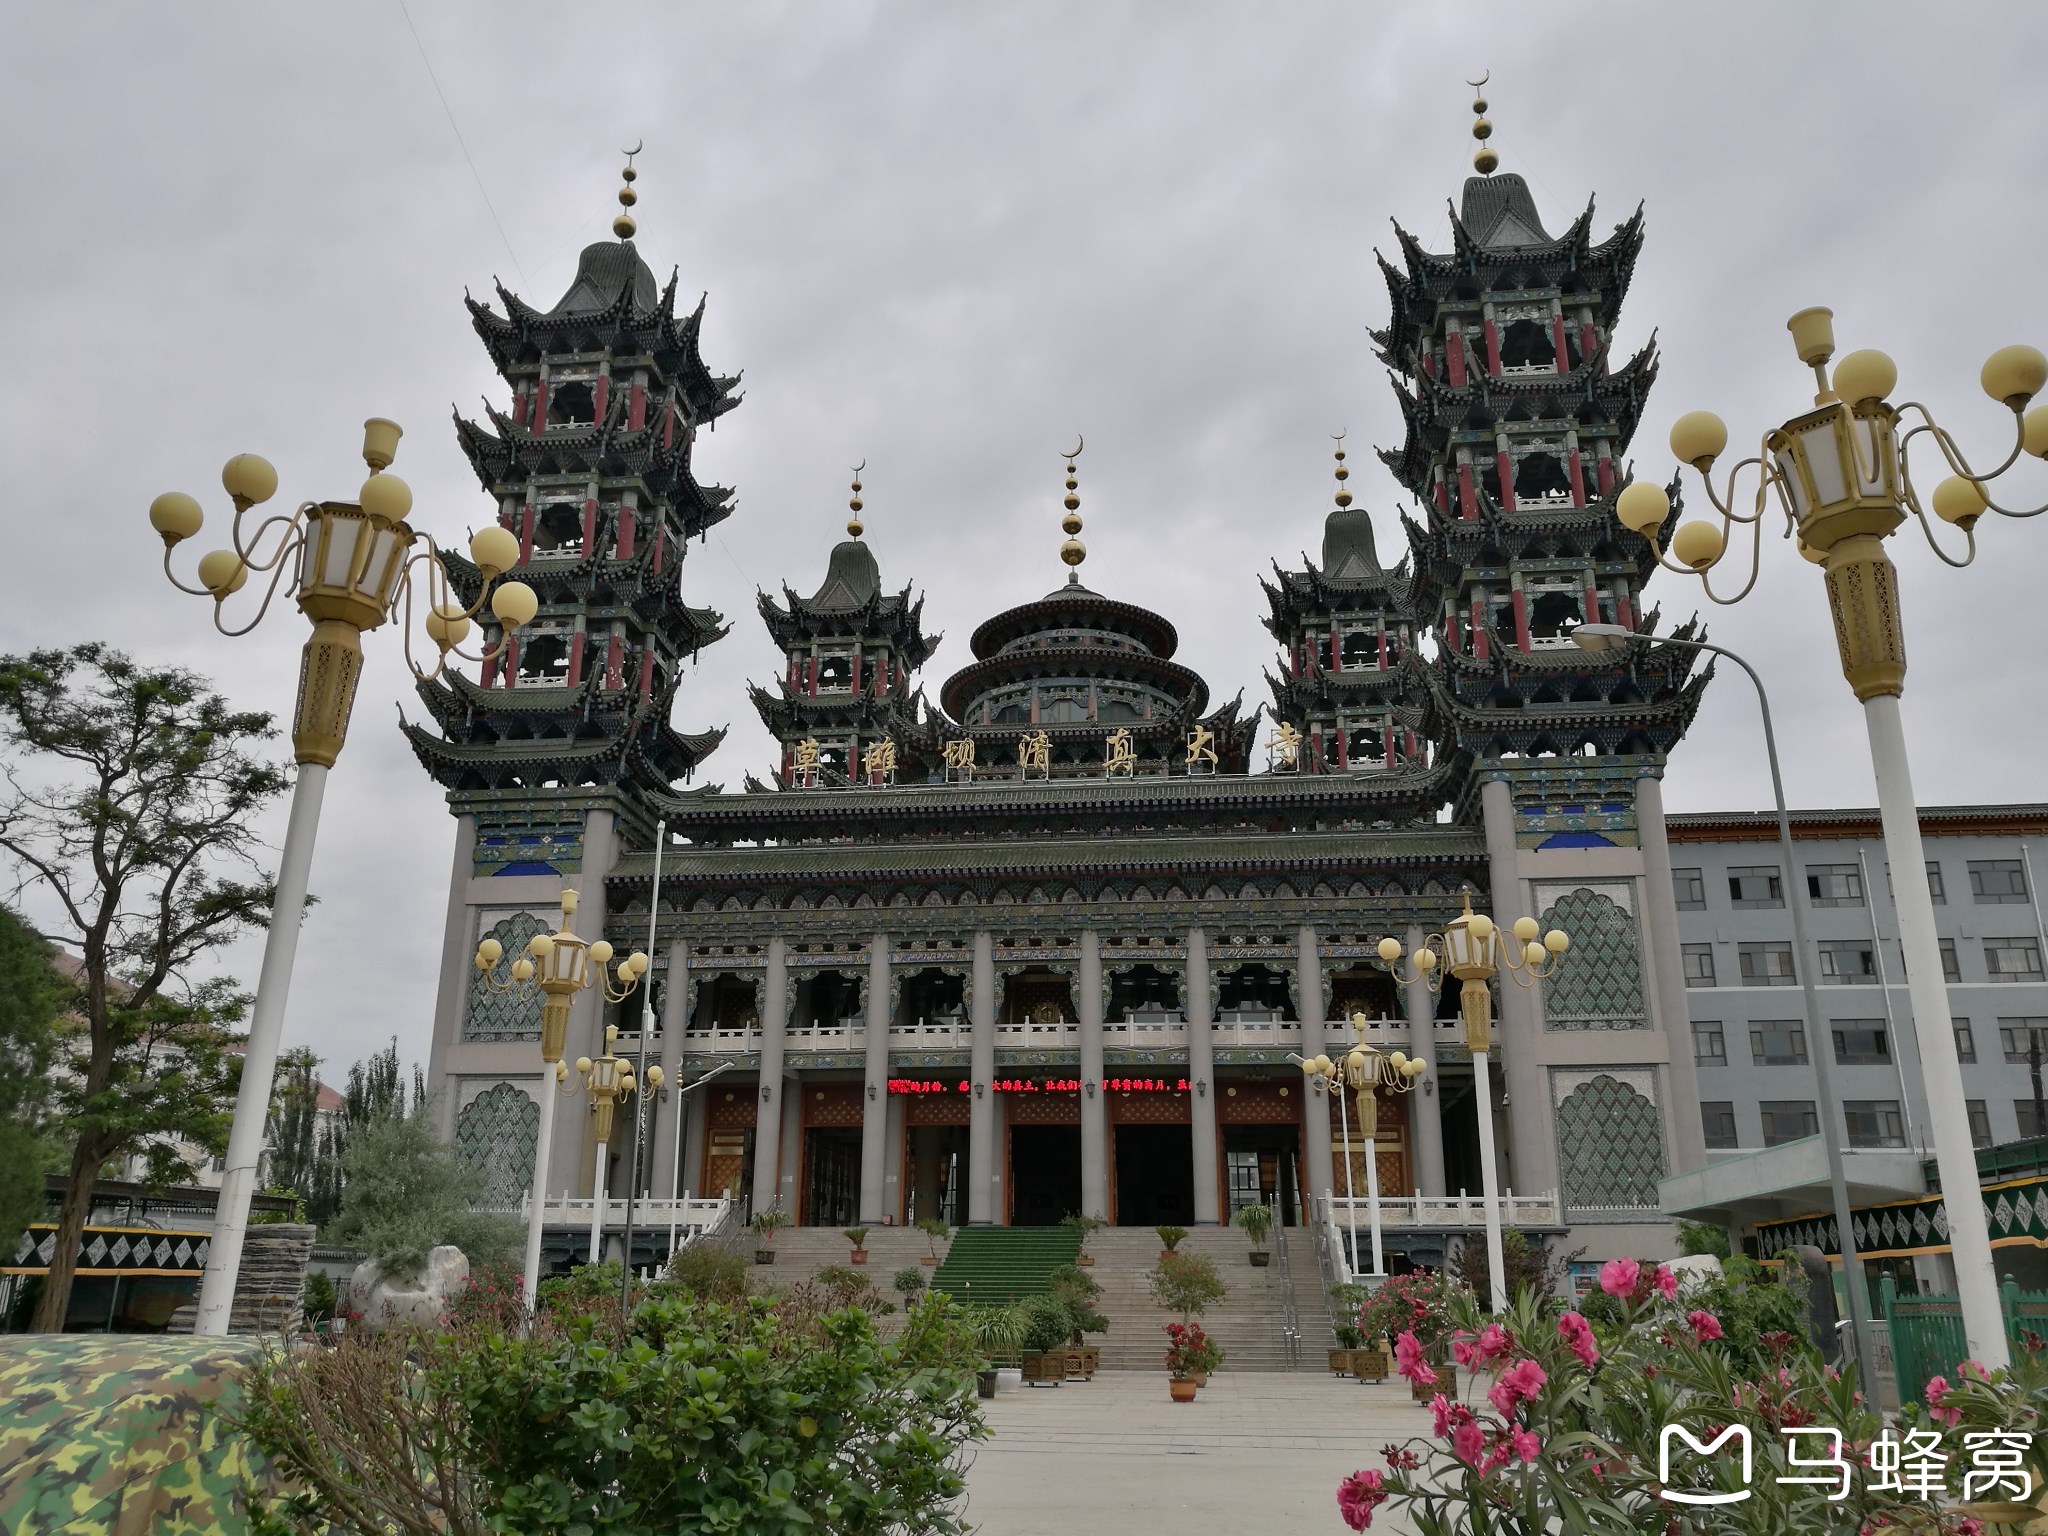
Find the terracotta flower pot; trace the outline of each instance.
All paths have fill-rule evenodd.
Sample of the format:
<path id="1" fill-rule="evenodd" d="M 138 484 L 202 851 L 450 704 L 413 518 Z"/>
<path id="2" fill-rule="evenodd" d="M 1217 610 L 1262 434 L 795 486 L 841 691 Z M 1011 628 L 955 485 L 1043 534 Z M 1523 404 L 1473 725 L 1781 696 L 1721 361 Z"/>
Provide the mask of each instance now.
<path id="1" fill-rule="evenodd" d="M 773 1265 L 775 1259 L 775 1250 L 764 1248 L 755 1250 L 754 1259 L 757 1266 Z"/>
<path id="2" fill-rule="evenodd" d="M 1177 1403 L 1187 1403 L 1195 1400 L 1198 1384 L 1191 1378 L 1170 1377 L 1171 1400 Z"/>
<path id="3" fill-rule="evenodd" d="M 1092 1256 L 1083 1253 L 1076 1256 L 1073 1262 L 1078 1267 L 1093 1267 L 1095 1262 Z"/>
<path id="4" fill-rule="evenodd" d="M 1254 1267 L 1269 1267 L 1271 1255 L 1268 1251 L 1260 1250 L 1254 1250 L 1249 1255 L 1250 1264 Z"/>
<path id="5" fill-rule="evenodd" d="M 937 1267 L 941 1261 L 936 1257 L 928 1255 L 919 1259 L 920 1265 L 926 1267 Z"/>
<path id="6" fill-rule="evenodd" d="M 1210 1373 L 1206 1370 L 1199 1370 L 1193 1373 L 1193 1379 L 1195 1386 L 1199 1389 L 1207 1385 Z"/>
<path id="7" fill-rule="evenodd" d="M 853 1248 L 850 1254 L 850 1261 L 853 1266 L 865 1266 L 868 1261 L 868 1251 L 863 1248 Z"/>

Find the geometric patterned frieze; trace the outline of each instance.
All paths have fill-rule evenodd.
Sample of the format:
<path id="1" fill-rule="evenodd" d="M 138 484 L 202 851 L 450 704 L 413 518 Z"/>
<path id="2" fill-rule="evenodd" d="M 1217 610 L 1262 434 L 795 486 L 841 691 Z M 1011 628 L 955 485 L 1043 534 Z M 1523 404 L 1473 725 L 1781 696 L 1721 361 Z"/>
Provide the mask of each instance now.
<path id="1" fill-rule="evenodd" d="M 531 1181 L 539 1129 L 540 1106 L 534 1097 L 519 1084 L 502 1080 L 477 1093 L 458 1114 L 454 1140 L 463 1157 L 483 1174 L 484 1184 L 479 1200 L 486 1208 L 515 1208 Z"/>
<path id="2" fill-rule="evenodd" d="M 1538 919 L 1543 929 L 1563 928 L 1572 942 L 1555 974 L 1541 990 L 1547 1027 L 1554 1030 L 1633 1030 L 1647 1027 L 1637 925 L 1631 911 L 1633 892 L 1626 883 L 1610 883 L 1597 888 L 1585 885 L 1559 890 Z M 1553 894 L 1543 890 L 1538 901 Z"/>
<path id="3" fill-rule="evenodd" d="M 490 1041 L 539 1040 L 542 997 L 537 985 L 512 986 L 511 967 L 534 935 L 552 932 L 552 923 L 529 912 L 515 912 L 498 921 L 482 935 L 497 940 L 503 949 L 500 959 L 488 976 L 493 985 L 511 989 L 495 992 L 485 985 L 485 975 L 472 969 L 462 1034 L 465 1040 Z"/>
<path id="4" fill-rule="evenodd" d="M 1625 1069 L 1553 1071 L 1552 1085 L 1561 1190 L 1570 1220 L 1641 1220 L 1658 1206 L 1658 1184 L 1668 1169 L 1661 1118 L 1652 1073 Z"/>

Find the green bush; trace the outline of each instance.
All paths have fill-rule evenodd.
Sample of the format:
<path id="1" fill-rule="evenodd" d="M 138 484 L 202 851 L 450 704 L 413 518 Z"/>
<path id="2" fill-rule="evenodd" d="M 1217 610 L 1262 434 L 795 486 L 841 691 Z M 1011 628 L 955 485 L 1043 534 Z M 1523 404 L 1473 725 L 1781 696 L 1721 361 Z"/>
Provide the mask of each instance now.
<path id="1" fill-rule="evenodd" d="M 1064 1348 L 1076 1332 L 1072 1308 L 1051 1295 L 1041 1295 L 1026 1302 L 1025 1323 L 1021 1347 L 1030 1353 Z"/>
<path id="2" fill-rule="evenodd" d="M 917 1223 L 917 1230 L 927 1236 L 930 1256 L 937 1259 L 937 1243 L 948 1238 L 950 1231 L 945 1222 L 934 1218 L 927 1218 Z"/>
<path id="3" fill-rule="evenodd" d="M 922 1267 L 905 1267 L 897 1271 L 892 1278 L 892 1288 L 907 1299 L 917 1296 L 927 1288 L 927 1283 Z"/>
<path id="4" fill-rule="evenodd" d="M 1261 1203 L 1254 1203 L 1241 1208 L 1234 1219 L 1237 1226 L 1245 1232 L 1253 1250 L 1263 1250 L 1272 1227 L 1273 1215 L 1271 1208 Z"/>
<path id="5" fill-rule="evenodd" d="M 829 1265 L 820 1269 L 814 1277 L 814 1283 L 823 1288 L 834 1307 L 874 1307 L 880 1305 L 880 1298 L 865 1271 L 846 1265 Z"/>
<path id="6" fill-rule="evenodd" d="M 853 1249 L 861 1249 L 865 1247 L 865 1239 L 869 1234 L 870 1228 L 864 1225 L 842 1230 L 842 1235 L 849 1243 Z"/>
<path id="7" fill-rule="evenodd" d="M 430 1106 L 423 1103 L 410 1116 L 375 1120 L 356 1129 L 343 1160 L 346 1182 L 341 1209 L 327 1235 L 331 1241 L 363 1249 L 387 1274 L 402 1275 L 416 1271 L 432 1248 L 446 1244 L 459 1248 L 474 1266 L 515 1256 L 523 1236 L 518 1224 L 502 1216 L 471 1209 L 483 1192 L 484 1172 L 437 1136 L 430 1120 Z"/>
<path id="8" fill-rule="evenodd" d="M 1702 1255 L 1728 1259 L 1732 1253 L 1728 1229 L 1722 1226 L 1681 1220 L 1677 1223 L 1682 1254 L 1688 1256 Z"/>
<path id="9" fill-rule="evenodd" d="M 746 1296 L 751 1267 L 742 1255 L 718 1243 L 700 1240 L 686 1245 L 675 1253 L 665 1271 L 665 1281 L 682 1294 L 703 1300 L 737 1303 Z"/>
<path id="10" fill-rule="evenodd" d="M 1170 1253 L 1177 1251 L 1179 1243 L 1189 1235 L 1186 1228 L 1174 1225 L 1158 1225 L 1155 1230 L 1165 1250 Z"/>
<path id="11" fill-rule="evenodd" d="M 1228 1292 L 1209 1257 L 1168 1251 L 1155 1265 L 1149 1275 L 1152 1297 L 1161 1309 L 1179 1313 L 1184 1323 L 1204 1313 L 1210 1305 L 1224 1297 Z"/>
<path id="12" fill-rule="evenodd" d="M 308 1325 L 330 1321 L 335 1315 L 338 1305 L 337 1289 L 331 1277 L 323 1271 L 314 1270 L 307 1274 L 303 1294 L 303 1309 Z"/>

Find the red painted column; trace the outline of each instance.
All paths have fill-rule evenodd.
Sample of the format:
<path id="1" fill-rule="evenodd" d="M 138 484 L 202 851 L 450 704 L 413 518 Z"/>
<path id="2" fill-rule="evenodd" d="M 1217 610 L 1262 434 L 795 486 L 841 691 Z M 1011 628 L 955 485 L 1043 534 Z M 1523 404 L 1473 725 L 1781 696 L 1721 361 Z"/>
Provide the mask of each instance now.
<path id="1" fill-rule="evenodd" d="M 1477 659 L 1484 660 L 1490 656 L 1490 641 L 1483 601 L 1476 597 L 1472 600 L 1470 618 L 1473 637 L 1473 654 Z"/>
<path id="2" fill-rule="evenodd" d="M 1348 734 L 1340 724 L 1337 733 L 1337 765 L 1340 771 L 1348 770 Z"/>
<path id="3" fill-rule="evenodd" d="M 1330 634 L 1331 670 L 1336 671 L 1341 671 L 1343 667 L 1341 648 L 1341 642 L 1337 632 L 1333 629 Z"/>
<path id="4" fill-rule="evenodd" d="M 521 426 L 526 425 L 529 399 L 526 389 L 522 386 L 515 390 L 512 403 L 512 417 L 515 423 Z"/>
<path id="5" fill-rule="evenodd" d="M 1623 627 L 1633 631 L 1635 627 L 1635 616 L 1625 588 L 1615 594 L 1616 622 Z"/>
<path id="6" fill-rule="evenodd" d="M 799 664 L 797 656 L 793 653 L 789 656 L 786 671 L 786 682 L 793 690 L 798 686 Z"/>
<path id="7" fill-rule="evenodd" d="M 651 646 L 642 651 L 638 691 L 641 700 L 650 699 L 655 663 L 655 653 Z"/>
<path id="8" fill-rule="evenodd" d="M 1570 366 L 1563 319 L 1559 316 L 1553 316 L 1552 323 L 1556 371 L 1560 374 L 1570 373 Z"/>
<path id="9" fill-rule="evenodd" d="M 661 438 L 661 445 L 665 451 L 672 447 L 675 419 L 675 408 L 672 401 L 664 404 Z"/>
<path id="10" fill-rule="evenodd" d="M 1596 463 L 1599 495 L 1604 499 L 1612 493 L 1614 479 L 1611 457 L 1603 450 Z"/>
<path id="11" fill-rule="evenodd" d="M 1568 455 L 1568 472 L 1574 504 L 1580 507 L 1586 506 L 1586 500 L 1581 453 L 1575 446 Z"/>
<path id="12" fill-rule="evenodd" d="M 517 668 L 520 646 L 518 641 L 515 637 L 506 642 L 502 660 L 505 687 L 509 690 L 517 688 Z"/>
<path id="13" fill-rule="evenodd" d="M 524 507 L 520 531 L 520 562 L 523 566 L 529 561 L 532 553 L 535 518 L 534 508 L 529 504 Z"/>
<path id="14" fill-rule="evenodd" d="M 1437 473 L 1434 487 L 1435 495 L 1435 503 L 1440 513 L 1448 516 L 1449 508 L 1448 485 L 1440 467 Z"/>
<path id="15" fill-rule="evenodd" d="M 1462 517 L 1468 519 L 1477 517 L 1476 497 L 1472 472 L 1469 462 L 1461 462 L 1458 467 L 1459 485 L 1459 497 Z"/>
<path id="16" fill-rule="evenodd" d="M 500 657 L 487 654 L 481 664 L 480 677 L 480 686 L 486 689 L 492 688 L 499 667 Z"/>
<path id="17" fill-rule="evenodd" d="M 851 656 L 849 678 L 849 691 L 855 695 L 859 694 L 861 687 L 861 656 L 857 649 Z"/>
<path id="18" fill-rule="evenodd" d="M 608 637 L 605 667 L 604 686 L 609 692 L 623 688 L 623 649 L 621 637 L 616 631 Z"/>
<path id="19" fill-rule="evenodd" d="M 665 532 L 658 531 L 655 536 L 655 542 L 651 565 L 652 574 L 658 575 L 662 572 L 665 562 L 664 558 L 668 540 Z"/>
<path id="20" fill-rule="evenodd" d="M 593 498 L 586 498 L 583 513 L 581 551 L 581 557 L 586 560 L 590 558 L 595 545 L 597 520 L 597 501 Z"/>
<path id="21" fill-rule="evenodd" d="M 636 376 L 631 384 L 629 392 L 627 430 L 638 431 L 645 426 L 646 393 L 643 381 Z"/>
<path id="22" fill-rule="evenodd" d="M 615 550 L 615 557 L 622 561 L 631 559 L 634 551 L 637 522 L 637 514 L 634 508 L 622 503 L 618 515 L 618 529 Z"/>
<path id="23" fill-rule="evenodd" d="M 1382 670 L 1386 670 L 1388 663 L 1388 650 L 1387 637 L 1383 627 L 1378 635 L 1378 667 Z"/>
<path id="24" fill-rule="evenodd" d="M 1497 327 L 1493 318 L 1489 317 L 1483 320 L 1483 331 L 1487 362 L 1487 371 L 1491 376 L 1500 377 L 1502 367 L 1500 347 Z"/>
<path id="25" fill-rule="evenodd" d="M 1503 449 L 1497 449 L 1496 454 L 1496 468 L 1501 490 L 1500 505 L 1505 510 L 1513 510 L 1516 504 L 1511 474 L 1511 463 L 1509 454 Z"/>
<path id="26" fill-rule="evenodd" d="M 1460 652 L 1463 643 L 1460 627 L 1455 609 L 1447 609 L 1445 617 L 1445 636 L 1448 649 L 1454 654 Z"/>
<path id="27" fill-rule="evenodd" d="M 1467 384 L 1467 374 L 1462 333 L 1454 321 L 1446 334 L 1446 363 L 1449 381 L 1452 387 L 1461 388 Z"/>
<path id="28" fill-rule="evenodd" d="M 1532 639 L 1529 626 L 1526 592 L 1518 586 L 1510 594 L 1518 649 L 1526 655 L 1532 650 Z"/>
<path id="29" fill-rule="evenodd" d="M 583 631 L 577 630 L 571 638 L 566 684 L 572 688 L 581 684 L 587 637 Z"/>
<path id="30" fill-rule="evenodd" d="M 1589 573 L 1586 580 L 1583 591 L 1583 614 L 1585 622 L 1601 622 L 1600 592 L 1593 578 Z"/>
<path id="31" fill-rule="evenodd" d="M 610 379 L 607 374 L 600 374 L 594 383 L 593 396 L 593 418 L 595 423 L 601 425 L 605 419 L 609 401 Z"/>
<path id="32" fill-rule="evenodd" d="M 1404 756 L 1409 761 L 1418 761 L 1419 757 L 1416 737 L 1413 729 L 1406 729 L 1404 733 Z"/>
<path id="33" fill-rule="evenodd" d="M 786 746 L 783 757 L 782 779 L 786 788 L 794 785 L 794 746 Z"/>
<path id="34" fill-rule="evenodd" d="M 1421 349 L 1421 360 L 1423 371 L 1427 376 L 1433 379 L 1437 376 L 1437 357 L 1427 338 L 1424 338 Z"/>
<path id="35" fill-rule="evenodd" d="M 545 431 L 548 393 L 548 381 L 542 378 L 536 385 L 531 426 L 535 432 Z"/>
<path id="36" fill-rule="evenodd" d="M 807 693 L 815 698 L 819 691 L 819 663 L 817 657 L 809 657 L 806 662 Z"/>
<path id="37" fill-rule="evenodd" d="M 1310 762 L 1312 771 L 1320 771 L 1325 760 L 1324 739 L 1321 726 L 1313 727 L 1310 734 Z"/>
<path id="38" fill-rule="evenodd" d="M 1593 358 L 1597 345 L 1597 334 L 1594 326 L 1589 320 L 1580 325 L 1580 341 L 1582 357 L 1589 360 Z"/>

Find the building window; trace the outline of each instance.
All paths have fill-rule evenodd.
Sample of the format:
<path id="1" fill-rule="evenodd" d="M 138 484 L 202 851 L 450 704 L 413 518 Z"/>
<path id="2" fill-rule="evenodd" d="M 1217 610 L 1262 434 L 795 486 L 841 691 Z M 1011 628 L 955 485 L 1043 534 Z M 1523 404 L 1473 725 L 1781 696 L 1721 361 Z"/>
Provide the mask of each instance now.
<path id="1" fill-rule="evenodd" d="M 2006 1062 L 2014 1064 L 2028 1064 L 2037 1042 L 2043 1060 L 2048 1062 L 2048 1017 L 2003 1017 L 1998 1020 L 2001 1051 Z"/>
<path id="2" fill-rule="evenodd" d="M 1696 1062 L 1701 1064 L 1726 1065 L 1725 1039 L 1722 1023 L 1713 1021 L 1694 1021 L 1692 1025 Z"/>
<path id="3" fill-rule="evenodd" d="M 1961 981 L 1959 962 L 1954 939 L 1944 939 L 1939 941 L 1944 981 L 1956 983 Z"/>
<path id="4" fill-rule="evenodd" d="M 1819 1129 L 1814 1101 L 1763 1101 L 1760 1106 L 1764 1145 L 1768 1147 L 1816 1135 Z"/>
<path id="5" fill-rule="evenodd" d="M 1703 871 L 1699 868 L 1674 868 L 1673 873 L 1675 903 L 1679 910 L 1704 910 L 1707 906 Z"/>
<path id="6" fill-rule="evenodd" d="M 2021 860 L 1972 860 L 1967 865 L 1973 900 L 1979 904 L 2001 904 L 2026 902 L 2028 895 L 2023 866 Z"/>
<path id="7" fill-rule="evenodd" d="M 1839 907 L 1860 906 L 1864 904 L 1864 894 L 1860 868 L 1854 864 L 1826 864 L 1806 866 L 1806 878 L 1809 901 L 1814 907 Z"/>
<path id="8" fill-rule="evenodd" d="M 1846 1100 L 1844 1106 L 1848 1143 L 1851 1147 L 1899 1147 L 1905 1144 L 1903 1121 L 1899 1101 L 1864 1101 Z"/>
<path id="9" fill-rule="evenodd" d="M 1887 1030 L 1884 1020 L 1846 1020 L 1835 1022 L 1832 1027 L 1835 1061 L 1842 1065 L 1885 1065 L 1891 1062 Z"/>
<path id="10" fill-rule="evenodd" d="M 1933 904 L 1940 905 L 1946 903 L 1945 884 L 1941 868 L 1938 862 L 1930 860 L 1926 866 L 1930 897 Z"/>
<path id="11" fill-rule="evenodd" d="M 1966 1105 L 1969 1127 L 1973 1146 L 1981 1148 L 1991 1146 L 1993 1141 L 1985 1100 L 1967 1100 Z"/>
<path id="12" fill-rule="evenodd" d="M 1690 943 L 1682 945 L 1682 957 L 1684 982 L 1687 988 L 1716 986 L 1716 976 L 1712 943 Z"/>
<path id="13" fill-rule="evenodd" d="M 1805 1064 L 1809 1061 L 1803 1023 L 1791 1020 L 1753 1021 L 1750 1031 L 1753 1060 L 1757 1065 L 1786 1065 Z"/>
<path id="14" fill-rule="evenodd" d="M 1705 1146 L 1710 1149 L 1733 1149 L 1739 1146 L 1733 1103 L 1726 1101 L 1708 1101 L 1701 1104 Z"/>
<path id="15" fill-rule="evenodd" d="M 1728 876 L 1732 906 L 1738 909 L 1778 908 L 1783 906 L 1781 870 L 1773 866 L 1731 867 Z"/>
<path id="16" fill-rule="evenodd" d="M 1862 940 L 1821 940 L 1818 946 L 1821 984 L 1847 985 L 1873 984 L 1877 981 L 1872 943 Z"/>
<path id="17" fill-rule="evenodd" d="M 1951 1019 L 1959 1062 L 1966 1064 L 1975 1064 L 1977 1057 L 1973 1034 L 1969 1019 Z"/>
<path id="18" fill-rule="evenodd" d="M 2039 940 L 2031 937 L 1985 939 L 1984 949 L 1989 980 L 1993 982 L 2040 982 L 2044 978 Z"/>
<path id="19" fill-rule="evenodd" d="M 2041 1119 L 2037 1114 L 2035 1102 L 2031 1098 L 2015 1100 L 2015 1108 L 2019 1139 L 2035 1139 L 2043 1134 Z"/>
<path id="20" fill-rule="evenodd" d="M 1780 942 L 1761 941 L 1738 943 L 1739 972 L 1744 986 L 1791 986 L 1797 984 L 1791 945 Z"/>

